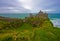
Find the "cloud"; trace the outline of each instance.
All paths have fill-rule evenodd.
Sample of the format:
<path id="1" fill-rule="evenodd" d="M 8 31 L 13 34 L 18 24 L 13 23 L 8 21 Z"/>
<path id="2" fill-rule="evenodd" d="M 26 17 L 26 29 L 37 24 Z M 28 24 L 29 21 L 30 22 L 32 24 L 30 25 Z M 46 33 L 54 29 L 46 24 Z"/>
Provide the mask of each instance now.
<path id="1" fill-rule="evenodd" d="M 18 10 L 13 7 L 0 7 L 0 13 L 10 13 L 14 12 L 12 13 L 16 12 L 15 13 L 20 11 Z"/>
<path id="2" fill-rule="evenodd" d="M 47 11 L 48 12 L 52 11 L 52 10 L 47 10 L 50 9 L 50 7 L 52 8 L 51 5 L 53 5 L 54 3 L 53 1 L 51 3 L 50 0 L 48 0 L 46 1 L 46 0 L 18 0 L 21 3 L 21 5 L 24 8 L 30 10 L 30 12 L 37 12 L 41 10 L 44 9 L 44 11 Z M 46 9 L 46 10 L 45 10 Z"/>
<path id="3" fill-rule="evenodd" d="M 30 11 L 29 10 L 22 7 L 20 3 L 21 2 L 19 2 L 16 0 L 1 0 L 3 1 L 0 0 L 0 13 L 29 13 Z M 27 6 L 27 8 L 28 8 L 28 7 Z"/>
<path id="4" fill-rule="evenodd" d="M 45 9 L 47 10 L 43 10 L 41 11 L 47 12 L 56 11 L 52 9 Z"/>
<path id="5" fill-rule="evenodd" d="M 15 7 L 0 7 L 0 13 L 25 13 L 23 12 L 27 13 L 26 12 L 28 13 L 30 11 L 23 8 L 19 9 L 21 8 Z"/>
<path id="6" fill-rule="evenodd" d="M 59 1 L 55 0 L 0 0 L 0 12 L 3 12 L 1 13 L 6 12 L 15 12 L 20 13 L 18 12 L 22 13 L 20 12 L 25 13 L 30 12 L 35 13 L 41 10 L 48 12 L 54 12 L 55 11 L 59 12 L 60 10 L 59 11 L 60 7 L 60 1 L 58 0 Z"/>
<path id="7" fill-rule="evenodd" d="M 32 8 L 32 0 L 18 0 L 21 4 L 22 7 L 26 9 L 31 10 Z"/>

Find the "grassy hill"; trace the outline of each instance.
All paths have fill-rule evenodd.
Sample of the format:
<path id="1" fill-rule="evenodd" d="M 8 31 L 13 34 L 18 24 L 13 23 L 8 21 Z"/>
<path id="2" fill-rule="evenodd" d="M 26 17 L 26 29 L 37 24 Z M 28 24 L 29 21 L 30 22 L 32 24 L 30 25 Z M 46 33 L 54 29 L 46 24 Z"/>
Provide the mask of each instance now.
<path id="1" fill-rule="evenodd" d="M 26 17 L 25 19 L 19 19 L 11 18 L 7 18 L 1 17 L 0 20 L 0 41 L 60 41 L 60 28 L 54 27 L 52 23 L 48 17 L 48 15 L 47 14 L 40 11 L 37 15 L 34 15 L 30 14 L 30 17 Z"/>

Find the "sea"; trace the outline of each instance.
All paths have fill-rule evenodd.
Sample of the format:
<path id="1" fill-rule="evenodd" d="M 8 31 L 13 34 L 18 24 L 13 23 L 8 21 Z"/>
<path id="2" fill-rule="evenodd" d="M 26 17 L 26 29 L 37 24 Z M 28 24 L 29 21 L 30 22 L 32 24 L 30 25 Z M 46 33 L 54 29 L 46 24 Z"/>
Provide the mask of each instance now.
<path id="1" fill-rule="evenodd" d="M 48 17 L 49 17 L 51 22 L 53 23 L 54 27 L 59 27 L 60 29 L 60 13 L 48 13 Z M 19 18 L 24 19 L 25 17 L 29 17 L 29 13 L 2 13 L 4 14 L 0 13 L 0 16 L 12 18 Z M 32 14 L 35 15 L 37 13 Z"/>

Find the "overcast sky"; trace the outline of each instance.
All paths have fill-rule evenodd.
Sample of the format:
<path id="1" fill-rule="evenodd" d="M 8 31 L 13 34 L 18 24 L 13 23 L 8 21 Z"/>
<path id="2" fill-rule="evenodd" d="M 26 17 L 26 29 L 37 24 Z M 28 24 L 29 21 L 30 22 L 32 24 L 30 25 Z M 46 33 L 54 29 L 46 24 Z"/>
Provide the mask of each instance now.
<path id="1" fill-rule="evenodd" d="M 40 11 L 40 10 L 48 12 L 60 12 L 60 0 L 0 0 L 0 13 L 30 13 L 28 12 L 33 13 L 35 13 Z"/>

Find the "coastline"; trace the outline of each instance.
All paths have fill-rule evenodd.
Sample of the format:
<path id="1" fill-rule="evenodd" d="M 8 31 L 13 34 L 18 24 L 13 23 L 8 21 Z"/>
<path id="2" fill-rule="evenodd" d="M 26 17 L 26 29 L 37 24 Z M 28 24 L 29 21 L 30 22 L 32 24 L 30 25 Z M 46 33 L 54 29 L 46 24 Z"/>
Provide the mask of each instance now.
<path id="1" fill-rule="evenodd" d="M 50 19 L 54 26 L 55 27 L 59 27 L 60 29 L 60 15 L 59 17 L 60 14 L 48 14 L 49 19 Z M 23 14 L 0 14 L 0 16 L 4 17 L 13 18 L 19 18 L 24 19 L 25 17 L 29 17 L 29 14 L 25 14 L 27 13 Z"/>
<path id="2" fill-rule="evenodd" d="M 50 21 L 53 23 L 54 27 L 59 27 L 60 29 L 60 19 L 54 19 Z"/>

